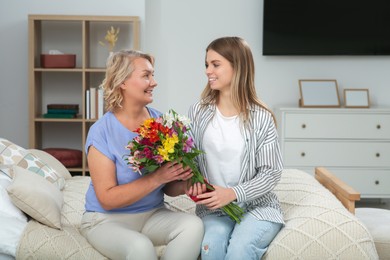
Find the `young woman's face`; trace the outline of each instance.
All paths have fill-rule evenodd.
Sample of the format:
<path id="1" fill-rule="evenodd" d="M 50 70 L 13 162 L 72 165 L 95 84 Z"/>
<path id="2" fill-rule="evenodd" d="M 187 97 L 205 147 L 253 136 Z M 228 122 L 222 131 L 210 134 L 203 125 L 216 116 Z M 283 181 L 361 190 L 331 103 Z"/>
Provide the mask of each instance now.
<path id="1" fill-rule="evenodd" d="M 210 87 L 215 90 L 221 90 L 219 91 L 229 90 L 233 75 L 233 69 L 229 61 L 219 54 L 212 50 L 208 50 L 206 56 L 206 73 Z"/>
<path id="2" fill-rule="evenodd" d="M 137 102 L 143 104 L 150 104 L 153 100 L 153 91 L 157 84 L 154 78 L 154 69 L 151 63 L 147 59 L 143 58 L 138 58 L 133 61 L 134 70 L 128 78 L 123 82 L 121 87 L 124 92 L 124 98 L 126 99 L 128 98 L 132 100 L 132 102 Z"/>

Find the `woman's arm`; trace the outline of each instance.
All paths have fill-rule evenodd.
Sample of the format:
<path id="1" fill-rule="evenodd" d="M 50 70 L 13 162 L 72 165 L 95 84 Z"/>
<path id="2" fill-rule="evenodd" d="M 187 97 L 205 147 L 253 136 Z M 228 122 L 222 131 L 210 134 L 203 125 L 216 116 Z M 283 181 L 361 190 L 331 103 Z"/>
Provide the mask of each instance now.
<path id="1" fill-rule="evenodd" d="M 114 162 L 107 157 L 92 146 L 90 146 L 87 157 L 92 181 L 97 197 L 103 208 L 107 210 L 124 207 L 133 204 L 144 197 L 157 188 L 164 184 L 184 178 L 188 175 L 188 172 L 184 171 L 181 165 L 169 163 L 165 164 L 157 170 L 142 177 L 132 182 L 118 186 L 116 179 L 116 170 Z"/>

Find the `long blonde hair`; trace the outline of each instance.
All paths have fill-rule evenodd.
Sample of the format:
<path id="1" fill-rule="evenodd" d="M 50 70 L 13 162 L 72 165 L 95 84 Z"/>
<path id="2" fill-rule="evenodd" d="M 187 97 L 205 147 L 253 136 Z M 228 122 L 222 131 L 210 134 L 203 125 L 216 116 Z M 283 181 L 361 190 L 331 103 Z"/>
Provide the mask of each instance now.
<path id="1" fill-rule="evenodd" d="M 252 53 L 249 46 L 246 41 L 239 37 L 224 37 L 213 40 L 207 47 L 206 51 L 213 50 L 229 61 L 233 69 L 233 78 L 231 82 L 231 98 L 234 105 L 238 110 L 241 119 L 246 123 L 249 119 L 249 107 L 252 105 L 257 105 L 267 110 L 274 116 L 271 110 L 266 105 L 266 104 L 257 97 L 254 80 L 255 74 L 255 67 Z M 216 103 L 220 91 L 211 89 L 208 82 L 201 95 L 202 101 L 204 105 Z"/>
<path id="2" fill-rule="evenodd" d="M 117 109 L 122 107 L 123 98 L 120 86 L 131 74 L 134 70 L 133 61 L 138 58 L 144 58 L 148 60 L 154 66 L 154 58 L 150 55 L 139 51 L 133 50 L 122 50 L 112 54 L 108 59 L 106 65 L 106 72 L 104 80 L 102 82 L 101 87 L 104 91 L 105 106 L 107 111 L 113 111 Z"/>

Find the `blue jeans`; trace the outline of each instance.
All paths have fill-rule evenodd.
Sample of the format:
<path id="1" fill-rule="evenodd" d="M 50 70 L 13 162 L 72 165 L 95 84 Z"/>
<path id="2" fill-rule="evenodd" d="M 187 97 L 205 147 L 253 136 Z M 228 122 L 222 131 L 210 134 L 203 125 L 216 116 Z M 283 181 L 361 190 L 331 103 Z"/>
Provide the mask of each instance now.
<path id="1" fill-rule="evenodd" d="M 203 221 L 205 229 L 205 234 L 202 242 L 201 257 L 202 260 L 221 260 L 225 259 L 232 260 L 240 259 L 251 260 L 249 259 L 259 260 L 267 250 L 268 246 L 280 230 L 283 224 L 257 220 L 252 214 L 246 213 L 243 218 L 240 224 L 237 224 L 227 216 L 221 216 L 209 215 L 204 217 Z"/>

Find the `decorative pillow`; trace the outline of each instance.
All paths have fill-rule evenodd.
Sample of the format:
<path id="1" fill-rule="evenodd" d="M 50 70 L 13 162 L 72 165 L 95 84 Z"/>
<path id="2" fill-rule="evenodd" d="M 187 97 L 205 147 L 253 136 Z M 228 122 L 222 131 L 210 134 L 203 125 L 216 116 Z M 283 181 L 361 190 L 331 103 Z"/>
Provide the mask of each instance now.
<path id="1" fill-rule="evenodd" d="M 22 160 L 23 159 L 22 152 L 26 150 L 19 146 L 18 146 L 7 140 L 3 138 L 0 138 L 0 164 L 14 164 Z"/>
<path id="2" fill-rule="evenodd" d="M 0 165 L 0 215 L 8 216 L 11 217 L 16 218 L 22 221 L 26 222 L 27 218 L 25 214 L 11 202 L 11 200 L 6 190 L 6 188 L 11 184 L 12 178 L 4 171 L 9 170 L 2 165 Z"/>
<path id="3" fill-rule="evenodd" d="M 74 149 L 60 148 L 48 148 L 44 149 L 44 151 L 50 154 L 62 163 L 64 166 L 69 167 L 80 167 L 82 164 L 82 151 Z"/>
<path id="4" fill-rule="evenodd" d="M 28 151 L 34 155 L 39 158 L 47 164 L 51 166 L 55 171 L 63 177 L 63 178 L 68 179 L 72 178 L 72 176 L 65 166 L 57 159 L 55 157 L 48 153 L 42 150 L 36 149 L 29 149 Z"/>
<path id="5" fill-rule="evenodd" d="M 57 229 L 61 229 L 61 210 L 63 203 L 63 196 L 59 189 L 53 184 L 35 174 L 28 173 L 28 170 L 22 168 L 17 166 L 13 166 L 13 182 L 8 186 L 7 190 L 14 205 L 36 220 L 46 225 Z"/>
<path id="6" fill-rule="evenodd" d="M 56 184 L 59 189 L 62 190 L 65 182 L 62 176 L 55 171 L 55 170 L 42 160 L 25 149 L 5 139 L 0 138 L 0 164 L 9 165 L 16 165 L 35 173 L 43 177 L 49 181 Z"/>
<path id="7" fill-rule="evenodd" d="M 27 224 L 27 221 L 23 221 L 17 218 L 9 216 L 3 215 L 2 216 L 0 212 L 0 238 L 1 236 L 0 245 L 0 259 L 3 259 L 1 253 L 13 256 L 14 258 L 16 255 L 16 250 L 23 232 Z"/>

